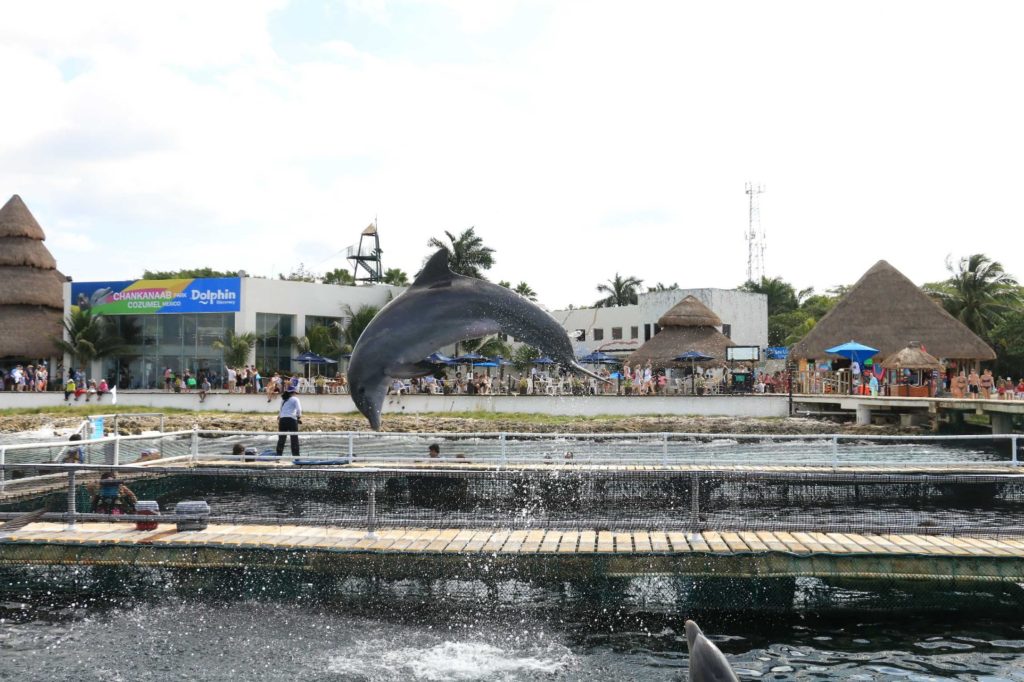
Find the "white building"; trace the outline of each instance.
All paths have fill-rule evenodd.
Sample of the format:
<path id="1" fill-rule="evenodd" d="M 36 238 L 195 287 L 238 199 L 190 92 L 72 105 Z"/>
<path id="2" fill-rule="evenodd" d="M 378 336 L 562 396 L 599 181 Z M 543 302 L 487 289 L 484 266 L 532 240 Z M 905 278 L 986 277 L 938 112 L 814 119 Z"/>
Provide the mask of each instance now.
<path id="1" fill-rule="evenodd" d="M 248 362 L 263 372 L 300 370 L 301 366 L 291 360 L 296 354 L 294 339 L 304 336 L 313 325 L 347 324 L 347 314 L 364 306 L 382 306 L 405 289 L 386 285 L 348 286 L 243 277 L 223 278 L 105 282 L 69 282 L 64 285 L 65 315 L 74 307 L 87 306 L 116 322 L 117 333 L 128 342 L 124 352 L 95 362 L 87 371 L 89 377 L 103 377 L 122 388 L 156 388 L 162 386 L 163 371 L 170 367 L 176 374 L 188 369 L 196 376 L 201 372 L 217 376 L 224 374 L 223 352 L 212 345 L 232 330 L 237 334 L 252 332 L 259 337 Z"/>
<path id="2" fill-rule="evenodd" d="M 717 314 L 724 321 L 720 331 L 737 344 L 763 347 L 767 345 L 768 328 L 767 295 L 734 290 L 705 288 L 649 292 L 638 295 L 638 304 L 614 307 L 556 310 L 551 313 L 576 340 L 576 352 L 635 350 L 659 331 L 657 321 L 662 315 L 688 295 L 692 295 Z"/>

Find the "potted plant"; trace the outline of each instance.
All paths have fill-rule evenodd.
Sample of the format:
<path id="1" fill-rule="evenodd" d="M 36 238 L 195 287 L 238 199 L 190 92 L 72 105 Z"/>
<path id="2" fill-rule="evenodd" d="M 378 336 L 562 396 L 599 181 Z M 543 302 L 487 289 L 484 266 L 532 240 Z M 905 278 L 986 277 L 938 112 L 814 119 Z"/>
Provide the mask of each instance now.
<path id="1" fill-rule="evenodd" d="M 521 377 L 518 383 L 518 389 L 519 395 L 527 395 L 529 385 L 527 379 Z"/>

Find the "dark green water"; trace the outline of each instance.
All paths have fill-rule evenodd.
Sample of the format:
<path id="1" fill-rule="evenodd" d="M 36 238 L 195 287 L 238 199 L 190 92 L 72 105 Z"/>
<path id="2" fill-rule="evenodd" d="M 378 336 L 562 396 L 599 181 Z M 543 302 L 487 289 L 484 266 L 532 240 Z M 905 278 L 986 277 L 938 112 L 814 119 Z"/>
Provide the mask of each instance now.
<path id="1" fill-rule="evenodd" d="M 779 613 L 735 612 L 701 608 L 667 598 L 671 585 L 623 583 L 619 592 L 583 595 L 578 586 L 539 586 L 509 582 L 492 587 L 452 581 L 381 583 L 345 580 L 325 584 L 297 574 L 255 575 L 116 569 L 38 569 L 4 572 L 0 619 L 0 679 L 32 680 L 685 680 L 687 659 L 682 617 L 695 616 L 727 655 L 742 679 L 799 680 L 1024 680 L 1024 636 L 1020 607 L 1002 597 L 961 595 L 944 610 L 928 600 L 932 610 L 915 610 L 906 600 L 899 607 L 866 612 L 837 608 Z"/>

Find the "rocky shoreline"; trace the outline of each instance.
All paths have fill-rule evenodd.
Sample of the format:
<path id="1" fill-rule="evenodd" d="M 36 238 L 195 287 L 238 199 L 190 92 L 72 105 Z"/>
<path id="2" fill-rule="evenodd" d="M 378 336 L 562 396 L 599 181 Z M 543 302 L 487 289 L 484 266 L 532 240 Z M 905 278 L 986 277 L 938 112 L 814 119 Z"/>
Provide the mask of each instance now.
<path id="1" fill-rule="evenodd" d="M 826 434 L 830 433 L 875 435 L 924 433 L 921 429 L 890 426 L 858 426 L 811 418 L 750 418 L 675 416 L 613 416 L 571 418 L 528 415 L 491 415 L 484 417 L 472 415 L 447 414 L 443 415 L 386 415 L 385 427 L 388 432 L 450 433 L 487 432 L 585 433 L 660 433 Z M 206 430 L 276 431 L 277 423 L 274 415 L 205 412 L 201 413 L 170 413 L 165 415 L 164 428 L 168 431 L 187 430 L 196 425 Z M 85 417 L 44 413 L 0 416 L 0 433 L 38 431 L 42 434 L 51 429 L 58 435 L 78 426 Z M 366 421 L 361 415 L 351 414 L 311 414 L 303 418 L 302 431 L 369 431 Z M 158 419 L 123 417 L 117 421 L 120 435 L 131 435 L 158 428 Z"/>

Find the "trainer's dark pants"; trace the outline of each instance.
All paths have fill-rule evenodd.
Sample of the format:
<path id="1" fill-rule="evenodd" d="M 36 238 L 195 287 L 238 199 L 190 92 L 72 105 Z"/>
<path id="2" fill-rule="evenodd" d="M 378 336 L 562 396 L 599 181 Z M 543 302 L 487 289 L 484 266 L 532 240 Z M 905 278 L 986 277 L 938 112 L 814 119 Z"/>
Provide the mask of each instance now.
<path id="1" fill-rule="evenodd" d="M 286 417 L 284 418 L 279 418 L 278 429 L 281 432 L 298 432 L 298 421 L 294 418 Z M 291 435 L 290 438 L 291 453 L 293 457 L 299 457 L 299 439 L 297 435 Z M 282 433 L 279 437 L 276 448 L 276 452 L 279 457 L 283 454 L 285 442 L 289 437 Z"/>

